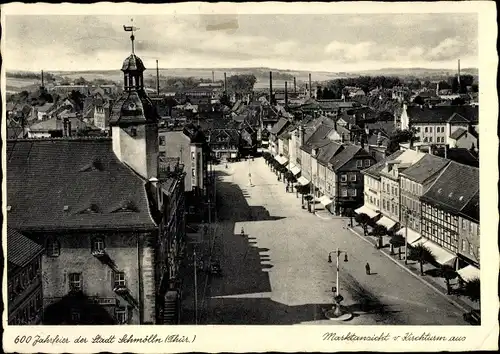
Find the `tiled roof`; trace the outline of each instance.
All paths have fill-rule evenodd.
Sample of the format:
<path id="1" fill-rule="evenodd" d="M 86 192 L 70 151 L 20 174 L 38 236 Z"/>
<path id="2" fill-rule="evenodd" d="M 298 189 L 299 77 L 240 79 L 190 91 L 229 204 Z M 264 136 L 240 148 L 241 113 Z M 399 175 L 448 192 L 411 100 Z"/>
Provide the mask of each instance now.
<path id="1" fill-rule="evenodd" d="M 62 130 L 64 124 L 62 119 L 54 118 L 40 122 L 38 122 L 29 127 L 30 132 L 43 132 L 55 130 Z M 71 124 L 72 131 L 90 129 L 88 130 L 97 129 L 96 127 L 88 123 L 86 123 L 79 119 L 75 117 L 68 117 L 69 121 Z"/>
<path id="2" fill-rule="evenodd" d="M 30 239 L 11 227 L 7 227 L 7 247 L 8 271 L 10 272 L 16 269 L 23 267 L 29 263 L 32 259 L 42 252 L 43 247 Z"/>
<path id="3" fill-rule="evenodd" d="M 446 154 L 446 158 L 456 162 L 474 167 L 479 167 L 479 156 L 475 153 L 471 152 L 468 148 L 449 148 Z M 436 148 L 433 153 L 434 154 L 444 158 L 445 155 L 445 148 Z"/>
<path id="4" fill-rule="evenodd" d="M 281 117 L 278 122 L 270 129 L 270 133 L 273 134 L 277 135 L 282 132 L 282 131 L 286 126 L 286 125 L 290 123 L 290 122 L 288 119 Z"/>
<path id="5" fill-rule="evenodd" d="M 141 59 L 134 54 L 131 54 L 129 57 L 124 60 L 121 71 L 131 70 L 138 71 L 145 71 L 145 67 Z"/>
<path id="6" fill-rule="evenodd" d="M 327 124 L 320 124 L 312 134 L 305 142 L 302 146 L 301 149 L 311 154 L 313 148 L 315 148 L 323 146 L 329 142 L 328 135 L 331 131 L 333 127 Z"/>
<path id="7" fill-rule="evenodd" d="M 128 124 L 152 122 L 157 122 L 159 118 L 156 107 L 143 89 L 138 91 L 124 92 L 120 98 L 113 105 L 111 112 L 109 124 L 111 125 L 115 125 L 123 123 Z"/>
<path id="8" fill-rule="evenodd" d="M 381 173 L 380 173 L 385 166 L 387 161 L 390 161 L 398 158 L 404 151 L 402 150 L 398 150 L 389 156 L 373 165 L 370 167 L 362 171 L 363 174 L 365 174 L 378 178 L 380 177 Z"/>
<path id="9" fill-rule="evenodd" d="M 320 148 L 317 157 L 318 162 L 319 162 L 324 165 L 327 165 L 334 155 L 342 149 L 342 144 L 337 142 L 330 141 L 325 145 Z"/>
<path id="10" fill-rule="evenodd" d="M 470 200 L 461 211 L 461 214 L 478 222 L 479 222 L 480 218 L 480 201 L 479 190 Z"/>
<path id="11" fill-rule="evenodd" d="M 401 174 L 402 175 L 418 183 L 423 183 L 447 166 L 450 161 L 437 156 L 427 154 L 421 158 L 421 159 L 411 166 L 404 170 Z"/>
<path id="12" fill-rule="evenodd" d="M 432 108 L 415 106 L 407 106 L 407 112 L 411 123 L 444 123 L 449 122 L 450 118 L 463 120 L 457 116 L 453 117 L 456 113 L 475 125 L 478 121 L 478 106 L 436 106 Z"/>
<path id="13" fill-rule="evenodd" d="M 456 129 L 453 133 L 450 134 L 450 138 L 457 140 L 458 139 L 467 132 L 467 130 L 463 128 L 459 127 L 461 128 Z"/>
<path id="14" fill-rule="evenodd" d="M 118 160 L 113 151 L 111 139 L 95 139 L 52 139 L 15 141 L 7 143 L 7 205 L 11 206 L 8 216 L 8 225 L 20 230 L 37 229 L 55 230 L 60 229 L 86 229 L 99 228 L 110 229 L 151 228 L 155 225 L 151 217 L 145 185 L 145 181 L 130 168 Z M 133 211 L 127 212 L 117 211 L 122 203 L 133 205 Z M 87 212 L 93 205 L 97 207 L 97 212 Z"/>
<path id="15" fill-rule="evenodd" d="M 479 169 L 474 167 L 464 165 L 451 161 L 446 168 L 442 171 L 433 184 L 421 198 L 424 201 L 454 212 L 460 212 L 471 200 L 479 190 Z"/>
<path id="16" fill-rule="evenodd" d="M 360 146 L 355 145 L 351 144 L 344 144 L 342 145 L 343 149 L 342 150 L 331 158 L 329 162 L 332 166 L 333 170 L 335 171 L 342 167 L 343 166 L 348 162 L 361 150 L 362 150 Z"/>

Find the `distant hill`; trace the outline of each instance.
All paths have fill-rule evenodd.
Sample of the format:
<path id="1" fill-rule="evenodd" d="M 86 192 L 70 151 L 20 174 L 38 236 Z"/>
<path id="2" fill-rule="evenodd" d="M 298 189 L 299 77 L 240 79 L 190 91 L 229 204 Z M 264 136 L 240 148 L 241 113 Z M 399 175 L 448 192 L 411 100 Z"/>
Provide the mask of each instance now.
<path id="1" fill-rule="evenodd" d="M 440 69 L 418 68 L 381 68 L 383 69 L 371 70 L 367 70 L 357 71 L 350 74 L 354 74 L 374 76 L 378 75 L 407 77 L 408 76 L 422 77 L 443 76 L 448 76 L 455 75 L 458 71 L 455 69 Z M 467 74 L 475 76 L 479 75 L 478 74 L 478 68 L 461 68 L 461 74 Z"/>

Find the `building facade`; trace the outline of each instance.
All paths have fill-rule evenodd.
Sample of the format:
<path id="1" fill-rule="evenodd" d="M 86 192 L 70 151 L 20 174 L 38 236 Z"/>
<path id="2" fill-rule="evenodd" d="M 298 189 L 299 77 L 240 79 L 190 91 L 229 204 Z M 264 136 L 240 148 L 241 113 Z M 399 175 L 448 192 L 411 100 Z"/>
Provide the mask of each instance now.
<path id="1" fill-rule="evenodd" d="M 43 309 L 42 272 L 41 264 L 42 260 L 43 247 L 28 238 L 12 228 L 7 227 L 7 253 L 8 313 L 8 321 L 9 325 L 36 325 L 42 323 Z"/>

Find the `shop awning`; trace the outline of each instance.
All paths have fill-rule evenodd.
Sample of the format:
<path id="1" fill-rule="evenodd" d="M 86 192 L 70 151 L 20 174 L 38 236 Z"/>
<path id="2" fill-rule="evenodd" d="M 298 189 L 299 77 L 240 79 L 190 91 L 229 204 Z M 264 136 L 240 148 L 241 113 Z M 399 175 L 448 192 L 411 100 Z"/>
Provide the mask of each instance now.
<path id="1" fill-rule="evenodd" d="M 421 245 L 419 244 L 424 244 L 427 240 L 423 238 L 419 238 L 418 240 L 411 242 L 409 242 L 411 246 L 415 247 L 416 246 Z"/>
<path id="2" fill-rule="evenodd" d="M 432 241 L 428 240 L 422 238 L 411 245 L 414 246 L 421 244 L 429 249 L 435 257 L 437 262 L 442 265 L 452 265 L 457 257 L 455 254 L 445 249 Z"/>
<path id="3" fill-rule="evenodd" d="M 363 213 L 367 215 L 371 218 L 374 218 L 380 214 L 380 213 L 377 212 L 365 205 L 364 205 L 357 209 L 355 209 L 355 213 L 358 214 L 363 214 Z"/>
<path id="4" fill-rule="evenodd" d="M 300 167 L 296 166 L 295 166 L 291 168 L 291 171 L 294 176 L 297 176 L 301 171 Z"/>
<path id="5" fill-rule="evenodd" d="M 231 153 L 230 156 L 232 158 L 236 158 L 237 157 L 237 153 Z"/>
<path id="6" fill-rule="evenodd" d="M 480 269 L 472 265 L 469 265 L 457 271 L 457 272 L 462 279 L 467 282 L 475 278 L 480 278 Z"/>
<path id="7" fill-rule="evenodd" d="M 281 165 L 287 164 L 288 160 L 286 157 L 277 155 L 276 157 L 275 155 L 275 160 Z"/>
<path id="8" fill-rule="evenodd" d="M 401 228 L 403 229 L 397 230 L 399 231 L 395 234 L 401 235 L 403 238 L 407 237 L 407 243 L 409 244 L 413 244 L 411 243 L 415 242 L 421 238 L 421 235 L 418 233 L 406 227 Z"/>
<path id="9" fill-rule="evenodd" d="M 385 216 L 384 215 L 381 219 L 376 222 L 379 225 L 381 225 L 387 228 L 387 230 L 389 230 L 393 227 L 395 226 L 396 222 L 389 218 Z"/>
<path id="10" fill-rule="evenodd" d="M 333 201 L 327 196 L 321 196 L 319 199 L 319 201 L 322 205 L 326 207 L 326 206 L 330 205 Z"/>
<path id="11" fill-rule="evenodd" d="M 302 176 L 298 178 L 297 182 L 300 184 L 304 186 L 309 184 L 311 182 Z"/>
<path id="12" fill-rule="evenodd" d="M 287 166 L 286 165 L 287 170 L 291 171 L 292 168 L 296 166 L 294 164 L 290 162 Z"/>

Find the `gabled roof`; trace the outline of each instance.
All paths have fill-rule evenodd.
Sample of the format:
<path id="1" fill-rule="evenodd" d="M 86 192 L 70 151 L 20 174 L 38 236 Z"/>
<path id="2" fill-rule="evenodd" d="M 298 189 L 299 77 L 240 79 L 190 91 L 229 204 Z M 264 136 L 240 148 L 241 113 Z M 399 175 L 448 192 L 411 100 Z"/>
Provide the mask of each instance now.
<path id="1" fill-rule="evenodd" d="M 361 147 L 353 144 L 344 144 L 342 145 L 343 149 L 342 150 L 331 158 L 329 162 L 331 165 L 333 170 L 336 171 L 339 169 L 352 159 L 361 149 L 362 151 Z"/>
<path id="2" fill-rule="evenodd" d="M 461 211 L 471 200 L 479 190 L 479 169 L 474 167 L 464 165 L 451 161 L 447 166 L 440 174 L 430 188 L 422 195 L 421 200 L 447 210 L 457 213 Z"/>
<path id="3" fill-rule="evenodd" d="M 381 173 L 380 173 L 385 166 L 387 161 L 389 161 L 397 159 L 404 151 L 402 150 L 398 150 L 389 156 L 373 165 L 366 169 L 361 172 L 364 174 L 366 174 L 376 178 L 380 178 Z"/>
<path id="4" fill-rule="evenodd" d="M 410 123 L 445 123 L 452 119 L 452 121 L 469 122 L 475 125 L 478 121 L 478 106 L 469 106 L 464 105 L 460 106 L 435 106 L 431 108 L 423 106 L 422 108 L 418 106 L 407 106 L 407 113 L 410 119 Z"/>
<path id="5" fill-rule="evenodd" d="M 449 148 L 446 152 L 446 158 L 453 161 L 470 166 L 475 167 L 479 167 L 479 157 L 477 153 L 472 152 L 466 148 Z M 445 148 L 436 148 L 433 153 L 434 154 L 444 158 L 445 155 Z"/>
<path id="6" fill-rule="evenodd" d="M 270 129 L 270 133 L 276 135 L 280 134 L 287 125 L 291 123 L 290 122 L 287 118 L 281 117 L 278 122 Z"/>
<path id="7" fill-rule="evenodd" d="M 459 139 L 460 137 L 466 133 L 467 133 L 467 130 L 463 128 L 459 127 L 461 128 L 457 128 L 454 132 L 450 134 L 450 138 L 454 139 L 455 140 Z"/>
<path id="8" fill-rule="evenodd" d="M 7 229 L 7 249 L 8 271 L 9 273 L 25 266 L 35 257 L 43 251 L 43 247 L 37 243 L 33 241 L 16 230 L 8 226 Z"/>
<path id="9" fill-rule="evenodd" d="M 111 139 L 107 138 L 85 139 L 56 139 L 7 141 L 7 205 L 11 206 L 8 216 L 8 225 L 20 230 L 38 229 L 43 230 L 93 229 L 154 228 L 155 224 L 151 218 L 144 180 L 130 168 L 118 160 L 113 151 Z M 124 201 L 131 201 L 137 208 L 137 212 L 119 213 L 112 213 L 114 206 Z M 101 213 L 79 213 L 93 205 L 97 205 Z M 90 165 L 99 167 L 88 169 Z"/>
<path id="10" fill-rule="evenodd" d="M 462 215 L 473 220 L 477 222 L 479 222 L 480 218 L 480 201 L 479 190 L 470 200 L 464 207 L 461 212 Z"/>
<path id="11" fill-rule="evenodd" d="M 447 166 L 450 161 L 437 156 L 427 154 L 424 156 L 414 164 L 403 171 L 401 175 L 406 177 L 418 183 L 423 183 L 429 179 L 434 176 L 440 171 Z"/>
<path id="12" fill-rule="evenodd" d="M 469 123 L 469 120 L 468 120 L 460 114 L 458 113 L 453 113 L 451 117 L 449 118 L 447 122 L 450 123 Z"/>
<path id="13" fill-rule="evenodd" d="M 312 151 L 312 149 L 326 145 L 330 141 L 328 138 L 328 134 L 332 131 L 333 127 L 327 124 L 320 124 L 316 129 L 300 148 L 310 154 Z"/>
<path id="14" fill-rule="evenodd" d="M 322 146 L 319 150 L 319 152 L 316 158 L 321 164 L 326 165 L 328 164 L 335 154 L 337 154 L 343 148 L 341 143 L 331 141 L 326 143 L 326 145 Z"/>

